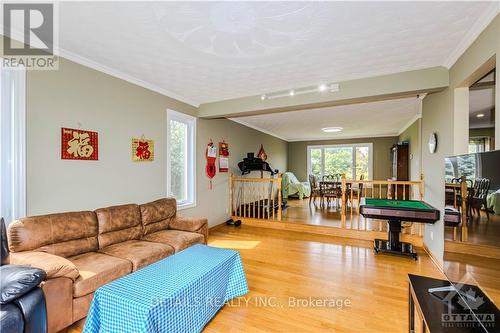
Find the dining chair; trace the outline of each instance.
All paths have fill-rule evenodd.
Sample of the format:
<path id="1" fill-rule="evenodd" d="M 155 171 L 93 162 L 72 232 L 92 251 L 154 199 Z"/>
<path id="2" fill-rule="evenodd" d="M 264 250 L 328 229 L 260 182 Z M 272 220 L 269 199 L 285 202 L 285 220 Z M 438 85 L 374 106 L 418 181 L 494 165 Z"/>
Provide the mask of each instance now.
<path id="1" fill-rule="evenodd" d="M 340 178 L 340 174 L 332 174 L 330 175 L 324 175 L 320 183 L 321 201 L 322 207 L 326 198 L 327 207 L 331 201 L 335 200 L 338 207 L 338 200 L 341 195 Z"/>
<path id="2" fill-rule="evenodd" d="M 490 183 L 491 183 L 490 179 L 484 178 L 476 180 L 478 184 L 471 198 L 470 203 L 471 211 L 475 210 L 480 217 L 480 210 L 484 207 L 487 216 L 487 220 L 489 220 L 489 214 L 486 200 L 490 187 Z"/>
<path id="3" fill-rule="evenodd" d="M 311 191 L 311 193 L 309 199 L 309 206 L 313 200 L 315 204 L 316 202 L 316 198 L 318 198 L 319 197 L 321 201 L 321 193 L 320 188 L 317 181 L 316 176 L 312 174 L 310 174 L 308 178 L 309 180 Z"/>
<path id="4" fill-rule="evenodd" d="M 472 205 L 473 199 L 479 191 L 481 185 L 482 179 L 480 178 L 476 178 L 473 182 L 472 187 L 468 188 L 467 195 L 465 199 L 466 200 L 466 204 L 467 216 L 472 216 L 473 212 L 474 214 L 474 208 L 473 210 Z"/>

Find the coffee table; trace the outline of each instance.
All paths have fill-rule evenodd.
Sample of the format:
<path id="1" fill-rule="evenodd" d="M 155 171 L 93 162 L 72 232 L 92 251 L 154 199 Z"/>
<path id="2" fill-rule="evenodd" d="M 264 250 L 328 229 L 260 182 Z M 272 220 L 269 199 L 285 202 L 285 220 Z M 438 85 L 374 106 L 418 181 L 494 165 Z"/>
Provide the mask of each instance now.
<path id="1" fill-rule="evenodd" d="M 116 280 L 97 289 L 87 316 L 83 333 L 110 332 L 200 332 L 226 302 L 232 298 L 244 295 L 249 291 L 240 256 L 237 251 L 217 248 L 201 245 L 195 245 L 176 254 Z"/>

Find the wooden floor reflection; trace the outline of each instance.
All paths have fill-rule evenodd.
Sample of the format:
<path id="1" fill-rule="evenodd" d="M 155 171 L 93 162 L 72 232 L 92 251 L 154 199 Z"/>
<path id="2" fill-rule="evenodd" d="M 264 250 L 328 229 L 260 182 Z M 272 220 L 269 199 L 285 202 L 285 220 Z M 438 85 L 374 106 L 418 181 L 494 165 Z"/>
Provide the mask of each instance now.
<path id="1" fill-rule="evenodd" d="M 468 230 L 468 236 L 467 243 L 493 246 L 500 247 L 500 215 L 490 214 L 490 218 L 488 219 L 485 212 L 482 210 L 480 216 L 474 214 L 467 224 Z M 445 227 L 445 240 L 453 240 L 453 228 L 449 227 Z M 460 240 L 460 228 L 457 229 L 457 239 Z"/>
<path id="2" fill-rule="evenodd" d="M 387 221 L 383 220 L 371 219 L 365 218 L 359 214 L 358 206 L 356 201 L 353 206 L 347 206 L 346 213 L 343 217 L 340 203 L 331 203 L 327 207 L 322 207 L 319 202 L 309 204 L 309 199 L 294 199 L 290 198 L 288 202 L 288 206 L 282 213 L 282 222 L 289 223 L 307 224 L 358 230 L 377 231 L 387 231 Z M 417 227 L 414 225 L 412 230 L 412 223 L 404 223 L 403 233 L 414 233 L 418 232 Z"/>
<path id="3" fill-rule="evenodd" d="M 444 270 L 449 279 L 455 281 L 479 286 L 495 304 L 496 306 L 500 308 L 500 259 L 490 258 L 475 255 L 459 253 L 445 252 Z"/>

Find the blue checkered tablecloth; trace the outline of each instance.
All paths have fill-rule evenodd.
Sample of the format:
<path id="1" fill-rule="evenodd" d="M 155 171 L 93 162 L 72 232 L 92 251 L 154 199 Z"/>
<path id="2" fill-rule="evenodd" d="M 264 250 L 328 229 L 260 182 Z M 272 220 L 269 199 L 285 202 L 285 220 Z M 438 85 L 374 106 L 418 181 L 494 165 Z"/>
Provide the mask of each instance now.
<path id="1" fill-rule="evenodd" d="M 87 316 L 83 333 L 172 332 L 200 332 L 227 300 L 241 296 L 248 292 L 248 287 L 240 256 L 236 251 L 211 247 L 203 245 L 196 245 L 103 286 L 97 289 Z"/>

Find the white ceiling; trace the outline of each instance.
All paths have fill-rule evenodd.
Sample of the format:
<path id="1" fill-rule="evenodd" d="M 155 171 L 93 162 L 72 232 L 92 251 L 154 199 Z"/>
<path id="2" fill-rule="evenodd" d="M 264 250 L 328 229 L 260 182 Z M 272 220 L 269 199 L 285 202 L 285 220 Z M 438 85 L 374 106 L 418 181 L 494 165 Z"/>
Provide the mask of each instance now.
<path id="1" fill-rule="evenodd" d="M 495 93 L 494 86 L 482 89 L 470 90 L 469 97 L 469 128 L 483 128 L 494 127 L 494 119 L 491 112 L 495 106 Z M 481 118 L 476 118 L 478 114 L 482 114 L 485 116 Z"/>
<path id="2" fill-rule="evenodd" d="M 421 107 L 421 100 L 416 98 L 409 98 L 374 102 L 339 106 L 302 111 L 294 111 L 234 118 L 229 119 L 288 141 L 297 141 L 331 139 L 371 137 L 398 135 L 420 115 Z M 326 127 L 344 127 L 341 133 L 326 133 L 320 130 Z"/>
<path id="3" fill-rule="evenodd" d="M 204 2 L 60 2 L 59 43 L 62 55 L 90 66 L 193 104 L 259 94 L 279 90 L 410 70 L 439 65 L 450 65 L 479 32 L 492 17 L 492 10 L 498 11 L 498 3 L 488 2 Z"/>

